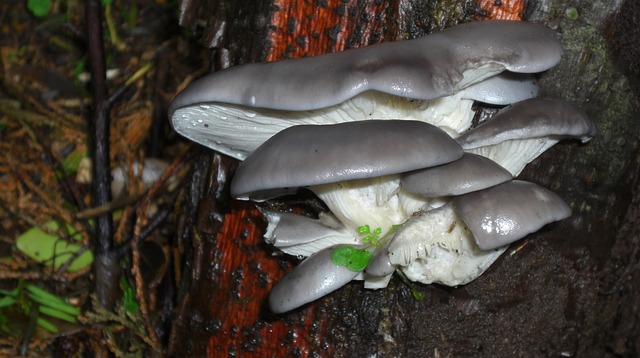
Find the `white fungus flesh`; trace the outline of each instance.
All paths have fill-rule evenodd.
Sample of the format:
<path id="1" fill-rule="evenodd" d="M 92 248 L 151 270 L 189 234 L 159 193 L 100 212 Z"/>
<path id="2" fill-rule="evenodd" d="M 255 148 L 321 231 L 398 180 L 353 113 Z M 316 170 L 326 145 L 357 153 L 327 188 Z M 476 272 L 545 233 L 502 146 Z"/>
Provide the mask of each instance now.
<path id="1" fill-rule="evenodd" d="M 391 264 L 398 267 L 411 281 L 420 282 L 426 284 L 437 283 L 449 286 L 455 286 L 468 283 L 480 275 L 503 253 L 506 247 L 495 250 L 484 251 L 480 249 L 473 239 L 473 235 L 459 218 L 454 208 L 449 204 L 412 218 L 398 230 L 388 249 L 388 253 Z"/>

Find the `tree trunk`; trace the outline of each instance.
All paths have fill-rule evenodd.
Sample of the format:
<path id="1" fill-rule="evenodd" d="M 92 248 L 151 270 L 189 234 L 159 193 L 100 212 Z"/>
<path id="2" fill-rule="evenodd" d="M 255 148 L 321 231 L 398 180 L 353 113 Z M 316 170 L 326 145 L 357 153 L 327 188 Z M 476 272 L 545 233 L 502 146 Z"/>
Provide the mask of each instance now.
<path id="1" fill-rule="evenodd" d="M 266 307 L 265 300 L 273 284 L 294 267 L 296 260 L 278 255 L 261 240 L 266 224 L 252 204 L 230 200 L 227 185 L 236 164 L 233 160 L 203 149 L 185 203 L 180 236 L 186 263 L 182 270 L 182 297 L 172 330 L 169 354 L 175 356 L 348 356 L 352 357 L 383 356 L 602 356 L 612 354 L 628 356 L 640 355 L 640 292 L 639 157 L 640 109 L 638 79 L 638 24 L 632 21 L 640 15 L 635 1 L 573 0 L 533 0 L 526 2 L 523 19 L 544 24 L 560 33 L 564 49 L 562 63 L 541 76 L 542 95 L 565 99 L 582 107 L 598 124 L 599 136 L 586 145 L 563 141 L 530 164 L 520 178 L 548 187 L 570 204 L 574 214 L 569 219 L 553 224 L 513 245 L 491 268 L 475 281 L 457 288 L 415 285 L 425 298 L 418 302 L 400 279 L 394 278 L 386 290 L 367 291 L 356 281 L 320 300 L 283 315 L 272 315 Z M 397 0 L 387 1 L 360 0 L 292 1 L 277 0 L 270 6 L 255 6 L 253 1 L 222 0 L 201 8 L 212 11 L 210 32 L 205 36 L 220 58 L 236 63 L 312 55 L 416 36 L 474 17 L 475 5 L 467 1 L 438 1 Z M 306 197 L 296 205 L 299 210 L 311 210 Z M 191 2 L 185 13 L 198 14 L 198 5 Z"/>

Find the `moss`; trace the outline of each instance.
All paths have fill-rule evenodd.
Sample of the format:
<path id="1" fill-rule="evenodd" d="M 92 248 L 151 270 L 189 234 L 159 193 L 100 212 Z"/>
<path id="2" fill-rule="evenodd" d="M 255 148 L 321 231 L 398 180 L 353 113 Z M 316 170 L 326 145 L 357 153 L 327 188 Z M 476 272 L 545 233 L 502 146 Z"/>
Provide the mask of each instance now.
<path id="1" fill-rule="evenodd" d="M 566 9 L 565 13 L 568 19 L 569 19 L 573 21 L 577 20 L 579 16 L 578 10 L 574 7 L 571 7 Z"/>
<path id="2" fill-rule="evenodd" d="M 434 31 L 439 30 L 464 22 L 468 22 L 475 13 L 475 2 L 468 0 L 421 1 L 419 0 L 410 0 L 402 5 L 402 12 L 408 15 L 404 18 L 403 31 L 407 38 L 414 38 L 423 36 Z"/>
<path id="3" fill-rule="evenodd" d="M 564 46 L 563 58 L 560 64 L 543 77 L 544 95 L 563 98 L 580 106 L 594 119 L 598 126 L 600 134 L 589 145 L 575 149 L 575 155 L 582 157 L 592 166 L 596 167 L 601 184 L 614 186 L 619 185 L 633 159 L 624 154 L 630 150 L 629 146 L 633 141 L 620 141 L 621 138 L 626 138 L 630 132 L 637 134 L 639 125 L 632 115 L 632 105 L 635 95 L 629 85 L 629 80 L 613 63 L 604 35 L 597 27 L 582 22 L 563 28 L 562 38 Z M 578 177 L 588 168 L 578 169 Z"/>

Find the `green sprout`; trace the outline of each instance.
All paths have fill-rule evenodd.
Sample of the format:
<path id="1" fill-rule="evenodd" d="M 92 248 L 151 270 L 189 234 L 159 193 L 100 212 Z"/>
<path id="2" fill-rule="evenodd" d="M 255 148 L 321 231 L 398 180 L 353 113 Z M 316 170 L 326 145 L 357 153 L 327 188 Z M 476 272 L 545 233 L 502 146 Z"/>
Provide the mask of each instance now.
<path id="1" fill-rule="evenodd" d="M 71 323 L 77 323 L 77 318 L 81 313 L 79 309 L 62 298 L 36 286 L 20 280 L 17 287 L 10 291 L 0 290 L 0 310 L 9 309 L 13 307 L 20 309 L 24 314 L 28 316 L 32 314 L 32 309 L 37 307 L 38 313 L 44 315 Z M 53 333 L 58 333 L 58 327 L 53 324 L 43 317 L 37 317 L 37 325 Z M 4 314 L 0 311 L 0 330 L 7 332 L 8 325 L 2 323 Z"/>
<path id="2" fill-rule="evenodd" d="M 126 311 L 131 314 L 135 314 L 139 309 L 139 303 L 137 302 L 134 289 L 131 286 L 128 280 L 123 276 L 120 282 L 123 289 L 123 305 Z"/>
<path id="3" fill-rule="evenodd" d="M 358 226 L 358 233 L 363 236 L 362 241 L 366 243 L 365 247 L 360 249 L 349 246 L 342 246 L 335 249 L 332 253 L 331 259 L 334 264 L 347 267 L 349 270 L 358 272 L 364 270 L 367 266 L 373 255 L 367 250 L 372 247 L 378 248 L 386 242 L 387 237 L 394 234 L 396 230 L 402 226 L 402 224 L 397 225 L 392 225 L 389 231 L 381 238 L 382 229 L 378 227 L 372 231 L 369 225 Z M 408 286 L 411 291 L 413 298 L 418 301 L 424 300 L 423 294 L 415 288 L 406 276 L 400 270 L 396 270 L 403 282 Z"/>
<path id="4" fill-rule="evenodd" d="M 373 245 L 371 246 L 377 247 L 380 245 L 381 239 L 379 235 L 382 233 L 382 229 L 378 227 L 373 231 L 372 233 L 369 225 L 365 225 L 358 227 L 358 230 L 361 235 L 367 235 L 362 238 L 362 240 L 366 243 Z"/>
<path id="5" fill-rule="evenodd" d="M 410 290 L 414 299 L 417 301 L 423 301 L 424 297 L 422 293 L 416 289 L 416 288 L 410 281 L 403 272 L 396 268 L 396 272 L 400 277 L 404 283 Z"/>
<path id="6" fill-rule="evenodd" d="M 33 15 L 39 18 L 41 18 L 47 15 L 51 6 L 51 0 L 28 0 L 27 3 L 27 8 L 31 11 Z"/>

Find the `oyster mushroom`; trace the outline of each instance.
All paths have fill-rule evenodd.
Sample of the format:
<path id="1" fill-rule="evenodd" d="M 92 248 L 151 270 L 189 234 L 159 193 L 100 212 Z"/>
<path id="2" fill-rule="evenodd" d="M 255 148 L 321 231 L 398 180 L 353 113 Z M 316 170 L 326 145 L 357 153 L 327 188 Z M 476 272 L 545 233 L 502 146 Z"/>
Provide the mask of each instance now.
<path id="1" fill-rule="evenodd" d="M 413 217 L 398 230 L 380 255 L 372 259 L 367 269 L 367 274 L 380 276 L 390 274 L 390 270 L 396 267 L 400 268 L 409 279 L 427 284 L 438 283 L 450 286 L 456 286 L 470 282 L 484 272 L 506 249 L 507 245 L 518 240 L 552 222 L 564 219 L 571 215 L 571 209 L 555 194 L 544 188 L 532 183 L 521 181 L 510 181 L 490 188 L 454 197 L 451 202 L 437 209 L 423 212 Z"/>
<path id="2" fill-rule="evenodd" d="M 299 307 L 322 297 L 340 288 L 358 276 L 361 272 L 352 270 L 342 265 L 336 265 L 332 260 L 332 256 L 335 249 L 342 246 L 331 246 L 320 251 L 309 257 L 298 265 L 294 270 L 286 274 L 283 279 L 276 284 L 271 291 L 269 297 L 269 306 L 272 312 L 277 313 L 283 313 Z"/>
<path id="3" fill-rule="evenodd" d="M 597 134 L 597 128 L 585 112 L 574 105 L 563 100 L 546 98 L 544 99 L 531 99 L 516 103 L 500 111 L 491 119 L 464 133 L 456 139 L 466 152 L 478 154 L 491 159 L 496 162 L 516 176 L 523 170 L 526 165 L 559 141 L 565 138 L 576 138 L 585 143 Z"/>
<path id="4" fill-rule="evenodd" d="M 399 189 L 399 173 L 447 163 L 462 157 L 462 151 L 456 142 L 440 129 L 426 123 L 416 121 L 372 120 L 331 125 L 291 127 L 275 135 L 261 146 L 239 166 L 231 184 L 231 195 L 240 199 L 264 200 L 306 186 L 319 196 L 343 225 L 355 232 L 359 226 L 366 224 L 386 230 L 393 225 L 406 221 L 407 213 L 399 210 L 400 204 L 396 195 Z"/>
<path id="5" fill-rule="evenodd" d="M 494 186 L 504 182 L 512 180 L 512 174 L 490 159 L 477 155 L 469 153 L 465 153 L 460 159 L 443 165 L 422 169 L 402 174 L 401 184 L 404 189 L 413 194 L 425 197 L 435 197 L 460 195 Z"/>
<path id="6" fill-rule="evenodd" d="M 536 73 L 554 66 L 560 59 L 560 44 L 554 32 L 538 24 L 504 21 L 485 21 L 460 25 L 419 39 L 387 43 L 325 55 L 300 59 L 243 65 L 212 74 L 193 83 L 175 98 L 169 112 L 175 130 L 190 139 L 241 160 L 272 135 L 287 127 L 298 124 L 316 124 L 368 119 L 403 118 L 422 120 L 432 120 L 456 133 L 468 128 L 471 101 L 462 98 L 478 99 L 487 102 L 511 102 L 531 97 L 537 93 L 531 79 L 510 81 L 493 80 L 486 84 L 493 87 L 498 83 L 501 90 L 495 91 L 470 88 L 467 95 L 463 90 L 474 84 L 503 72 Z"/>
<path id="7" fill-rule="evenodd" d="M 410 280 L 427 284 L 438 283 L 450 286 L 465 284 L 480 276 L 506 249 L 509 244 L 522 238 L 547 224 L 570 216 L 571 210 L 559 197 L 550 191 L 535 184 L 521 181 L 510 181 L 490 188 L 455 197 L 448 204 L 433 210 L 420 212 L 403 223 L 367 265 L 365 274 L 360 278 L 361 270 L 354 270 L 335 263 L 331 256 L 335 249 L 345 245 L 333 245 L 323 248 L 305 260 L 274 287 L 269 298 L 269 305 L 274 313 L 282 313 L 296 308 L 332 292 L 354 279 L 365 279 L 365 288 L 385 288 L 392 273 L 399 267 Z M 310 226 L 301 225 L 295 229 L 305 229 L 296 233 L 302 236 L 316 236 Z M 363 251 L 361 243 L 353 243 L 347 247 Z M 286 214 L 286 220 L 298 220 L 291 214 Z M 321 227 L 316 231 L 325 232 Z"/>
<path id="8" fill-rule="evenodd" d="M 265 211 L 263 213 L 269 224 L 267 230 L 264 235 L 265 241 L 287 254 L 295 256 L 302 256 L 307 257 L 327 247 L 339 244 L 359 245 L 360 241 L 348 230 L 338 222 L 335 219 L 331 214 L 321 214 L 319 221 L 305 216 L 289 213 L 284 213 Z"/>

